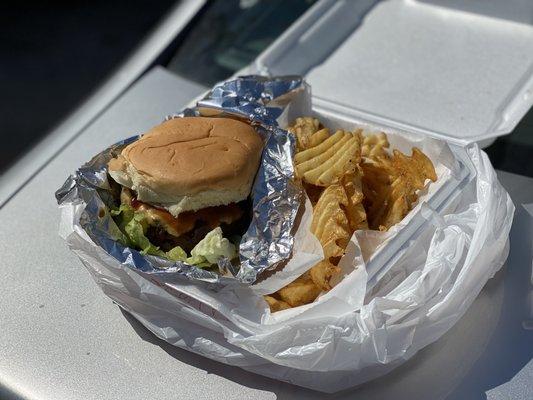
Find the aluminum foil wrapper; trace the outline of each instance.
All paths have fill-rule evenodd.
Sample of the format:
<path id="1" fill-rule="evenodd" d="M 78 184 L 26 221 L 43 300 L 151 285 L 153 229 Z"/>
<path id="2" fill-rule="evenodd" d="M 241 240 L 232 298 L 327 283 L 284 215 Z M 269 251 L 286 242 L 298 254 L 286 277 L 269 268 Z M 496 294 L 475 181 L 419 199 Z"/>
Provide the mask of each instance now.
<path id="1" fill-rule="evenodd" d="M 60 234 L 84 264 L 105 294 L 157 336 L 171 344 L 223 363 L 311 389 L 330 392 L 346 389 L 387 373 L 439 338 L 457 322 L 491 276 L 502 267 L 508 252 L 508 239 L 514 208 L 511 199 L 500 184 L 487 156 L 475 145 L 454 152 L 443 142 L 416 134 L 367 124 L 369 131 L 386 129 L 392 147 L 407 153 L 414 145 L 426 153 L 435 164 L 439 180 L 419 196 L 420 202 L 402 222 L 388 232 L 364 231 L 354 234 L 340 263 L 342 279 L 313 303 L 272 313 L 263 298 L 296 278 L 323 258 L 322 247 L 309 228 L 312 220 L 312 208 L 309 201 L 299 203 L 300 190 L 291 184 L 292 168 L 292 145 L 290 137 L 280 129 L 296 116 L 309 115 L 310 94 L 300 78 L 277 78 L 243 77 L 217 86 L 196 107 L 184 110 L 181 115 L 229 115 L 250 121 L 266 141 L 265 150 L 253 191 L 254 220 L 242 240 L 240 269 L 234 269 L 222 262 L 219 269 L 230 271 L 223 275 L 150 256 L 123 247 L 114 238 L 116 226 L 107 211 L 114 194 L 107 180 L 106 165 L 108 159 L 136 137 L 117 144 L 99 154 L 76 172 L 56 194 L 61 205 Z M 354 129 L 355 121 L 342 116 L 315 110 L 315 114 L 329 129 Z M 383 271 L 379 264 L 365 258 L 365 253 L 386 254 L 387 273 L 368 293 L 370 272 L 376 264 L 380 275 Z M 467 180 L 444 196 L 446 184 L 462 177 L 455 170 L 454 153 L 469 172 Z M 257 276 L 289 257 L 283 268 Z M 434 202 L 440 195 L 445 203 Z M 293 222 L 298 210 L 298 223 Z"/>
<path id="2" fill-rule="evenodd" d="M 259 169 L 252 188 L 253 212 L 252 221 L 239 246 L 240 264 L 234 267 L 227 259 L 220 260 L 218 273 L 179 262 L 169 261 L 156 256 L 144 255 L 135 249 L 127 248 L 117 241 L 119 230 L 108 211 L 117 197 L 108 181 L 107 162 L 119 153 L 123 147 L 139 138 L 135 136 L 117 143 L 101 152 L 71 175 L 56 193 L 57 203 L 82 203 L 86 205 L 80 219 L 80 224 L 93 241 L 121 263 L 144 273 L 157 275 L 160 279 L 169 280 L 175 275 L 206 282 L 214 288 L 221 284 L 225 285 L 237 281 L 248 284 L 254 283 L 263 271 L 274 268 L 290 258 L 293 250 L 295 221 L 302 202 L 303 190 L 294 181 L 293 157 L 295 144 L 292 136 L 278 126 L 277 120 L 283 113 L 292 96 L 309 89 L 301 77 L 294 76 L 271 78 L 259 76 L 245 76 L 218 84 L 193 108 L 188 108 L 170 118 L 207 115 L 230 116 L 249 121 L 263 138 L 265 144 Z M 281 97 L 283 102 L 274 102 Z"/>

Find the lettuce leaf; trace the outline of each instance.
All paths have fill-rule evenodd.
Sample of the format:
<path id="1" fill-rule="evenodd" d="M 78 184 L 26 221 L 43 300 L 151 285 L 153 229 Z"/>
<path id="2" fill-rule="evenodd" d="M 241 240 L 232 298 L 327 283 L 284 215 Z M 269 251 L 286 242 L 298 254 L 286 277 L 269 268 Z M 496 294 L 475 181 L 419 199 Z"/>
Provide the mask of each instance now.
<path id="1" fill-rule="evenodd" d="M 173 261 L 184 261 L 187 259 L 187 255 L 185 251 L 179 246 L 177 246 L 169 250 L 166 254 L 167 258 L 168 258 Z"/>
<path id="2" fill-rule="evenodd" d="M 160 256 L 166 256 L 165 252 L 161 250 L 157 246 L 153 245 L 145 235 L 148 225 L 144 213 L 140 212 L 134 212 L 133 217 L 125 226 L 125 232 L 126 234 L 134 245 L 141 249 L 141 254 L 148 254 Z"/>
<path id="3" fill-rule="evenodd" d="M 186 262 L 192 265 L 195 265 L 199 267 L 204 267 L 216 264 L 220 258 L 225 257 L 231 260 L 237 257 L 236 247 L 227 239 L 223 237 L 221 228 L 217 227 L 208 233 L 191 251 L 191 257 L 187 258 Z"/>
<path id="4" fill-rule="evenodd" d="M 121 204 L 119 209 L 110 211 L 121 232 L 122 235 L 117 235 L 120 242 L 126 246 L 140 249 L 142 254 L 150 254 L 166 258 L 173 261 L 183 261 L 201 268 L 208 268 L 216 264 L 220 258 L 225 257 L 231 260 L 237 257 L 237 251 L 235 245 L 231 243 L 228 239 L 224 238 L 220 227 L 216 228 L 208 233 L 191 251 L 191 257 L 187 257 L 187 253 L 178 245 L 167 252 L 165 252 L 150 242 L 146 236 L 146 232 L 149 226 L 148 219 L 145 213 L 141 211 L 137 211 L 127 204 Z"/>
<path id="5" fill-rule="evenodd" d="M 110 213 L 119 229 L 117 233 L 113 227 L 111 232 L 116 236 L 118 241 L 122 244 L 127 247 L 133 247 L 133 244 L 130 239 L 125 233 L 125 225 L 133 218 L 134 210 L 133 208 L 122 203 L 118 209 L 110 210 Z"/>
<path id="6" fill-rule="evenodd" d="M 141 254 L 149 254 L 167 258 L 173 261 L 185 261 L 187 256 L 185 251 L 178 245 L 166 253 L 158 247 L 152 244 L 146 236 L 146 232 L 148 227 L 148 221 L 144 212 L 136 211 L 130 206 L 125 204 L 121 204 L 119 210 L 111 210 L 111 215 L 114 216 L 119 228 L 124 234 L 129 243 L 123 243 L 125 246 L 137 248 L 141 250 Z"/>
<path id="7" fill-rule="evenodd" d="M 121 204 L 118 210 L 111 210 L 110 213 L 113 218 L 121 231 L 124 235 L 126 224 L 131 221 L 135 212 L 133 208 L 125 204 Z M 127 246 L 131 246 L 132 244 L 126 235 L 127 243 L 121 243 Z"/>

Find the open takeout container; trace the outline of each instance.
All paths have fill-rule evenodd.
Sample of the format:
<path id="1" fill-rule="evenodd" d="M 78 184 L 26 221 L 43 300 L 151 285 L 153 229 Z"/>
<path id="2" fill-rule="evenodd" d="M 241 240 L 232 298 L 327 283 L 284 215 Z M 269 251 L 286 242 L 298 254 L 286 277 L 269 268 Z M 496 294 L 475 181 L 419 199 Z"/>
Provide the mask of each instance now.
<path id="1" fill-rule="evenodd" d="M 521 12 L 509 12 L 508 6 L 496 1 L 462 3 L 436 0 L 419 1 L 395 0 L 378 1 L 374 0 L 350 1 L 321 0 L 257 58 L 255 64 L 241 72 L 274 75 L 294 73 L 303 75 L 312 88 L 313 115 L 331 130 L 364 128 L 364 134 L 382 130 L 388 134 L 409 136 L 418 135 L 434 137 L 448 142 L 456 160 L 443 175 L 437 169 L 438 181 L 430 185 L 430 194 L 421 198 L 431 209 L 440 212 L 450 204 L 475 173 L 461 147 L 475 141 L 482 147 L 489 145 L 498 137 L 511 132 L 533 103 L 533 4 L 520 3 Z M 402 254 L 407 245 L 420 234 L 426 220 L 420 207 L 415 207 L 385 241 L 374 250 L 365 264 L 368 275 L 367 290 L 369 293 Z M 290 121 L 301 115 L 287 115 L 285 120 Z M 401 150 L 410 154 L 410 149 Z"/>
<path id="2" fill-rule="evenodd" d="M 442 0 L 370 0 L 352 1 L 320 0 L 257 58 L 250 71 L 273 75 L 302 74 L 313 89 L 313 103 L 315 111 L 340 118 L 424 134 L 460 144 L 477 142 L 484 147 L 500 136 L 510 133 L 533 104 L 533 3 L 514 0 L 508 3 L 495 0 L 465 2 Z"/>

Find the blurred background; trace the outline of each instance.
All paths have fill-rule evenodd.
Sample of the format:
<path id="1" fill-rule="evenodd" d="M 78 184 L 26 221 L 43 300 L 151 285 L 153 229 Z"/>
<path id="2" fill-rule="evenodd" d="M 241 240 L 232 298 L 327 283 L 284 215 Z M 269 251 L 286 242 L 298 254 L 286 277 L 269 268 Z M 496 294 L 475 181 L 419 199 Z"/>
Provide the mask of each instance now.
<path id="1" fill-rule="evenodd" d="M 0 150 L 0 175 L 19 157 L 86 99 L 142 42 L 178 1 L 174 0 L 149 1 L 145 0 L 85 1 L 78 0 L 45 2 L 35 1 L 16 2 L 11 0 L 0 4 L 0 86 L 3 98 L 0 110 L 0 130 L 3 140 Z M 187 79 L 201 84 L 207 87 L 229 76 L 252 61 L 255 57 L 309 7 L 316 0 L 220 0 L 208 2 L 173 48 L 171 54 L 166 54 L 164 63 L 169 69 Z"/>
<path id="2" fill-rule="evenodd" d="M 86 98 L 139 43 L 173 5 L 175 0 L 149 1 L 145 0 L 83 1 L 78 0 L 64 1 L 8 1 L 0 2 L 0 89 L 2 96 L 0 111 L 0 130 L 2 138 L 0 149 L 0 172 L 8 167 L 20 154 L 48 131 Z"/>
<path id="3" fill-rule="evenodd" d="M 0 150 L 0 175 L 34 144 L 72 112 L 135 50 L 178 1 L 174 0 L 149 1 L 145 0 L 85 1 L 80 0 L 43 2 L 33 0 L 21 2 L 11 0 L 0 3 L 0 89 L 3 96 L 0 108 L 0 132 L 2 139 Z M 160 61 L 166 68 L 186 79 L 207 87 L 229 76 L 249 63 L 313 4 L 316 0 L 210 0 L 180 35 Z M 529 111 L 512 134 L 499 139 L 486 150 L 496 168 L 533 177 L 533 164 L 529 160 L 533 150 L 533 112 Z"/>

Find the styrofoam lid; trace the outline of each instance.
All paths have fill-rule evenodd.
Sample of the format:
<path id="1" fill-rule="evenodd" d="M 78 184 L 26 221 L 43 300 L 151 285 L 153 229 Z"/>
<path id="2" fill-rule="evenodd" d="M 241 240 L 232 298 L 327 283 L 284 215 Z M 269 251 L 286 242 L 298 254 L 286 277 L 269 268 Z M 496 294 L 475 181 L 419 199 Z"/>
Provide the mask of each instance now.
<path id="1" fill-rule="evenodd" d="M 444 0 L 391 0 L 379 2 L 375 0 L 342 1 L 322 0 L 315 5 L 257 59 L 255 69 L 273 74 L 304 74 L 312 86 L 314 103 L 319 108 L 382 124 L 409 129 L 459 142 L 479 141 L 509 133 L 533 104 L 533 25 L 508 18 L 510 13 L 503 14 L 503 9 L 513 5 L 499 0 L 472 3 L 473 10 L 467 11 L 451 7 L 441 7 L 438 3 L 449 4 Z M 533 17 L 533 1 L 511 0 L 522 8 L 521 16 L 529 12 Z M 500 2 L 503 18 L 495 18 Z M 481 11 L 490 2 L 490 15 Z"/>

